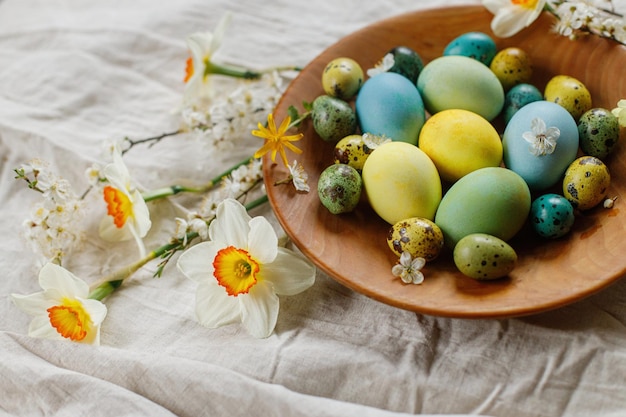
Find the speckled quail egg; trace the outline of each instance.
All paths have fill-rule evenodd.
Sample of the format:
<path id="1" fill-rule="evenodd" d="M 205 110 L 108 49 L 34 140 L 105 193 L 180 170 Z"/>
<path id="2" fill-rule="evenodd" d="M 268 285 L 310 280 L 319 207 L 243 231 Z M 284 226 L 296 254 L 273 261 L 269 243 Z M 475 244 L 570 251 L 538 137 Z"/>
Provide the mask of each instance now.
<path id="1" fill-rule="evenodd" d="M 350 105 L 345 101 L 338 98 L 327 95 L 322 95 L 313 100 L 311 114 L 314 129 L 319 136 L 324 140 L 330 142 L 336 142 L 344 137 L 355 133 L 357 128 L 356 114 Z"/>
<path id="2" fill-rule="evenodd" d="M 618 119 L 611 111 L 601 108 L 593 108 L 582 115 L 578 122 L 580 148 L 585 154 L 602 159 L 606 158 L 611 152 L 619 140 L 620 132 L 620 128 Z"/>
<path id="3" fill-rule="evenodd" d="M 327 95 L 340 98 L 346 100 L 352 98 L 357 93 L 364 81 L 364 73 L 359 63 L 353 59 L 345 57 L 339 57 L 330 61 L 325 68 L 322 74 L 322 86 Z"/>
<path id="4" fill-rule="evenodd" d="M 365 143 L 362 135 L 355 134 L 347 136 L 339 141 L 335 146 L 334 151 L 334 162 L 349 165 L 356 169 L 359 172 L 361 172 L 366 159 L 373 150 L 368 147 Z"/>
<path id="5" fill-rule="evenodd" d="M 390 228 L 387 238 L 387 242 L 391 250 L 399 256 L 405 251 L 409 252 L 413 258 L 421 257 L 428 261 L 434 260 L 440 253 L 444 245 L 444 238 L 441 229 L 433 222 L 427 219 L 418 217 L 414 217 L 399 221 Z"/>
<path id="6" fill-rule="evenodd" d="M 533 72 L 532 62 L 530 56 L 522 49 L 515 47 L 509 47 L 499 51 L 491 61 L 490 68 L 499 80 L 506 92 L 516 85 L 523 83 L 528 83 L 531 79 Z"/>
<path id="7" fill-rule="evenodd" d="M 576 208 L 580 210 L 587 210 L 593 208 L 604 200 L 611 180 L 608 168 L 600 159 L 592 156 L 583 156 L 572 162 L 566 171 L 563 181 L 563 196 Z"/>
<path id="8" fill-rule="evenodd" d="M 587 111 L 592 108 L 592 100 L 590 92 L 582 82 L 573 77 L 565 75 L 557 75 L 549 80 L 544 90 L 544 97 L 546 101 L 550 101 L 558 104 L 565 108 L 572 116 L 577 121 Z"/>
<path id="9" fill-rule="evenodd" d="M 561 195 L 553 193 L 549 193 L 540 196 L 533 201 L 529 218 L 533 229 L 537 234 L 545 238 L 554 239 L 564 236 L 570 231 L 575 221 L 575 217 L 573 207 L 569 201 Z"/>
<path id="10" fill-rule="evenodd" d="M 360 199 L 362 188 L 362 179 L 358 172 L 353 168 L 348 165 L 340 164 L 335 164 L 326 168 L 320 175 L 318 182 L 318 195 L 322 204 L 333 214 L 347 213 L 353 211 L 357 206 Z"/>
<path id="11" fill-rule="evenodd" d="M 503 277 L 509 274 L 515 267 L 517 260 L 517 255 L 514 249 L 504 241 L 492 235 L 480 233 L 472 234 L 466 236 L 457 243 L 454 248 L 453 255 L 454 263 L 461 273 L 469 277 L 479 280 L 491 280 Z"/>

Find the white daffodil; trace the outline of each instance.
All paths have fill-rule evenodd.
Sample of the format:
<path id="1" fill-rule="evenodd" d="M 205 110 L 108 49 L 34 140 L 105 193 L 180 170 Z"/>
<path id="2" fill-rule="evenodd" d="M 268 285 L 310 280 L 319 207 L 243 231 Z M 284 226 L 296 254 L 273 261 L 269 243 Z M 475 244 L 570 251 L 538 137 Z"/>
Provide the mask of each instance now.
<path id="1" fill-rule="evenodd" d="M 308 180 L 308 175 L 304 169 L 305 168 L 296 161 L 298 160 L 294 160 L 293 165 L 289 165 L 288 168 L 290 172 L 293 184 L 297 191 L 300 191 L 308 193 L 310 191 L 310 187 L 307 182 Z"/>
<path id="2" fill-rule="evenodd" d="M 512 36 L 533 23 L 539 16 L 543 10 L 547 0 L 483 0 L 483 4 L 494 16 L 491 22 L 491 28 L 496 36 L 504 38 Z"/>
<path id="3" fill-rule="evenodd" d="M 39 283 L 43 291 L 28 295 L 11 294 L 12 299 L 15 305 L 28 314 L 34 316 L 29 327 L 29 336 L 53 339 L 69 339 L 76 342 L 98 345 L 100 341 L 100 326 L 107 313 L 107 308 L 101 301 L 86 298 L 89 294 L 89 286 L 83 281 L 65 269 L 53 263 L 47 263 L 39 272 Z"/>
<path id="4" fill-rule="evenodd" d="M 209 74 L 211 74 L 213 64 L 210 60 L 216 51 L 220 48 L 224 34 L 231 19 L 231 15 L 227 13 L 222 17 L 213 33 L 209 32 L 199 32 L 189 35 L 186 40 L 186 44 L 192 56 L 187 60 L 186 75 L 184 80 L 186 84 L 183 99 L 184 104 L 189 104 L 197 99 L 208 98 L 212 97 L 212 90 L 210 87 L 210 79 Z"/>
<path id="5" fill-rule="evenodd" d="M 539 118 L 533 118 L 531 122 L 531 131 L 524 132 L 522 136 L 530 145 L 529 149 L 532 154 L 536 156 L 541 156 L 553 153 L 556 147 L 558 139 L 560 135 L 560 130 L 556 127 L 547 128 L 545 122 Z"/>
<path id="6" fill-rule="evenodd" d="M 626 99 L 622 99 L 618 101 L 617 106 L 616 108 L 612 109 L 612 114 L 616 116 L 618 119 L 619 125 L 622 127 L 626 127 Z"/>
<path id="7" fill-rule="evenodd" d="M 389 53 L 384 56 L 382 60 L 377 63 L 374 68 L 371 68 L 366 71 L 367 74 L 370 78 L 382 73 L 387 72 L 395 65 L 395 61 L 393 53 Z"/>
<path id="8" fill-rule="evenodd" d="M 424 258 L 420 257 L 413 259 L 410 253 L 405 250 L 401 255 L 398 263 L 392 267 L 392 274 L 395 276 L 400 278 L 405 284 L 421 284 L 424 280 L 424 276 L 421 270 L 424 266 L 426 262 Z"/>
<path id="9" fill-rule="evenodd" d="M 141 257 L 145 256 L 145 249 L 142 239 L 148 232 L 151 226 L 150 214 L 147 206 L 140 192 L 135 188 L 131 186 L 131 178 L 128 170 L 122 159 L 121 151 L 117 148 L 113 153 L 113 162 L 103 168 L 102 173 L 109 184 L 103 188 L 104 199 L 107 205 L 107 214 L 100 223 L 100 236 L 107 241 L 122 241 L 134 238 L 139 248 Z"/>
<path id="10" fill-rule="evenodd" d="M 293 295 L 304 291 L 314 283 L 316 269 L 308 260 L 289 250 L 278 246 L 278 238 L 270 223 L 263 217 L 250 218 L 243 205 L 233 199 L 225 199 L 217 208 L 216 218 L 209 227 L 210 241 L 199 243 L 182 254 L 177 263 L 179 269 L 184 275 L 198 283 L 196 298 L 196 313 L 200 323 L 205 326 L 214 328 L 240 321 L 252 336 L 261 338 L 268 337 L 275 329 L 279 308 L 279 299 L 277 295 Z"/>

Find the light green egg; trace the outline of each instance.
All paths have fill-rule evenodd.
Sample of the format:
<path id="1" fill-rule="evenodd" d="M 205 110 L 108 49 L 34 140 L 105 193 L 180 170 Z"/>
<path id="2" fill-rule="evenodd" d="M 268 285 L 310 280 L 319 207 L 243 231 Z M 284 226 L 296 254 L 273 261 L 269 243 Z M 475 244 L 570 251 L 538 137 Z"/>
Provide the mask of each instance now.
<path id="1" fill-rule="evenodd" d="M 491 122 L 502 110 L 505 96 L 503 88 L 500 82 L 493 72 L 487 66 L 476 60 L 465 56 L 443 56 L 433 60 L 425 66 L 418 78 L 417 87 L 423 99 L 426 109 L 432 114 L 449 109 L 461 109 L 475 112 Z"/>
<path id="2" fill-rule="evenodd" d="M 501 278 L 509 274 L 515 267 L 517 260 L 517 255 L 514 249 L 507 243 L 501 239 L 487 234 L 478 233 L 468 235 L 463 238 L 456 244 L 453 254 L 454 262 L 460 272 L 469 277 L 479 280 L 489 280 Z"/>

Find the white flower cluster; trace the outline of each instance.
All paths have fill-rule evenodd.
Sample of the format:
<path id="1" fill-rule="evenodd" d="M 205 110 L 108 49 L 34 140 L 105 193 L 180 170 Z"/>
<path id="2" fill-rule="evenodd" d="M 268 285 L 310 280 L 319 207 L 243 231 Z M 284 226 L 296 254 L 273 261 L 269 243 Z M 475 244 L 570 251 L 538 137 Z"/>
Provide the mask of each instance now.
<path id="1" fill-rule="evenodd" d="M 259 120 L 264 120 L 275 106 L 283 92 L 283 80 L 281 75 L 276 72 L 265 74 L 258 80 L 240 80 L 239 86 L 230 93 L 213 99 L 207 105 L 205 100 L 198 100 L 181 110 L 182 130 L 192 133 L 216 150 L 227 150 L 235 148 L 238 143 L 237 138 L 248 138 L 251 130 L 255 128 Z"/>
<path id="2" fill-rule="evenodd" d="M 554 28 L 556 32 L 573 40 L 580 36 L 583 33 L 589 33 L 612 39 L 623 44 L 626 44 L 626 26 L 622 20 L 622 16 L 616 13 L 610 0 L 588 0 L 586 1 L 558 1 L 552 2 L 554 13 L 559 19 Z"/>
<path id="3" fill-rule="evenodd" d="M 46 261 L 54 261 L 60 263 L 61 259 L 71 253 L 85 238 L 80 220 L 84 217 L 82 200 L 76 195 L 68 181 L 55 175 L 48 169 L 48 165 L 40 160 L 36 159 L 16 170 L 19 176 L 27 180 L 32 188 L 41 192 L 43 197 L 34 207 L 30 218 L 23 223 L 26 238 L 36 253 L 41 254 Z"/>

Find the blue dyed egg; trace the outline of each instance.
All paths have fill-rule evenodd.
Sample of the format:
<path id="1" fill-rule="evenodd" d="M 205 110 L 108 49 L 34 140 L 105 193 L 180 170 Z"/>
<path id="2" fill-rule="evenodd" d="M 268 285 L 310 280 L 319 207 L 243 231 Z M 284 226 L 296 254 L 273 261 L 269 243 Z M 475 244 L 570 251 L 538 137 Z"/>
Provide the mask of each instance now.
<path id="1" fill-rule="evenodd" d="M 505 123 L 508 123 L 515 113 L 524 106 L 532 102 L 543 100 L 543 96 L 540 90 L 531 84 L 523 83 L 513 87 L 506 93 L 503 112 Z"/>
<path id="2" fill-rule="evenodd" d="M 356 100 L 356 113 L 362 133 L 368 133 L 379 136 L 383 135 L 395 141 L 407 142 L 416 145 L 420 131 L 425 121 L 425 111 L 424 104 L 415 84 L 405 77 L 397 73 L 385 72 L 370 78 L 363 84 Z"/>
<path id="3" fill-rule="evenodd" d="M 554 185 L 562 180 L 563 175 L 569 165 L 576 158 L 579 145 L 579 136 L 577 124 L 569 112 L 557 104 L 541 100 L 527 104 L 515 113 L 505 129 L 503 137 L 503 158 L 505 166 L 520 175 L 527 183 L 531 191 L 543 190 Z M 558 137 L 554 149 L 550 152 L 535 154 L 538 150 L 546 147 L 546 134 L 551 132 L 553 127 L 558 129 Z M 546 130 L 538 132 L 533 132 L 533 122 L 543 122 Z M 534 145 L 527 140 L 524 136 L 534 138 Z"/>
<path id="4" fill-rule="evenodd" d="M 571 230 L 575 220 L 574 210 L 572 205 L 565 197 L 558 194 L 550 193 L 541 196 L 534 200 L 531 206 L 530 218 L 530 222 L 535 232 L 539 235 L 545 238 L 554 239 L 564 236 Z"/>
<path id="5" fill-rule="evenodd" d="M 487 34 L 480 32 L 470 32 L 459 36 L 450 42 L 445 48 L 443 54 L 444 56 L 451 55 L 457 55 L 469 57 L 479 61 L 488 66 L 498 51 L 494 40 Z"/>

